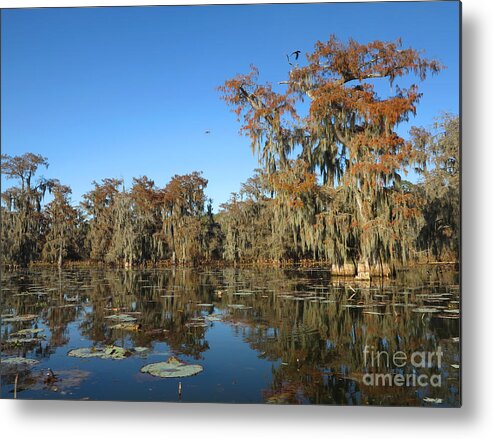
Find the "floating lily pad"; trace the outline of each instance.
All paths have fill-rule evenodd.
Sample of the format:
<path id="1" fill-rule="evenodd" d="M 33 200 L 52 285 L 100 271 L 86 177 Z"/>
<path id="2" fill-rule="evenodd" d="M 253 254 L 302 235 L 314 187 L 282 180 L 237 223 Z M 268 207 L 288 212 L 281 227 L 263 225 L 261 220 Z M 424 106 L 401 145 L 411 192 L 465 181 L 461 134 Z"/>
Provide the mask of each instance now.
<path id="1" fill-rule="evenodd" d="M 207 324 L 202 321 L 195 321 L 193 322 L 189 322 L 185 324 L 186 327 L 191 328 L 204 328 L 208 326 Z"/>
<path id="2" fill-rule="evenodd" d="M 42 339 L 41 337 L 39 338 L 25 337 L 12 337 L 5 340 L 4 339 L 4 343 L 11 344 L 27 344 L 40 342 Z"/>
<path id="3" fill-rule="evenodd" d="M 47 382 L 45 373 L 41 373 L 36 384 L 30 389 L 35 390 L 41 390 L 46 389 L 55 392 L 59 392 L 63 395 L 65 391 L 75 388 L 78 388 L 84 380 L 90 376 L 90 372 L 77 369 L 73 370 L 56 370 L 56 380 L 54 384 Z"/>
<path id="4" fill-rule="evenodd" d="M 169 332 L 170 331 L 166 329 L 156 328 L 152 328 L 154 329 L 149 329 L 145 331 L 145 334 L 151 335 L 155 335 L 162 334 Z"/>
<path id="5" fill-rule="evenodd" d="M 211 321 L 221 321 L 222 319 L 222 315 L 220 314 L 211 314 L 207 316 L 206 315 L 206 320 Z"/>
<path id="6" fill-rule="evenodd" d="M 27 329 L 23 329 L 11 334 L 11 337 L 25 336 L 30 335 L 35 335 L 40 333 L 44 331 L 44 329 L 38 328 L 37 329 L 33 328 L 29 328 Z"/>
<path id="7" fill-rule="evenodd" d="M 5 374 L 23 369 L 26 369 L 35 365 L 39 363 L 38 360 L 21 357 L 10 357 L 6 358 L 0 358 L 0 374 Z"/>
<path id="8" fill-rule="evenodd" d="M 27 322 L 31 321 L 37 318 L 38 316 L 39 315 L 29 314 L 27 315 L 23 315 L 3 318 L 2 321 L 4 323 L 10 323 Z"/>
<path id="9" fill-rule="evenodd" d="M 442 319 L 450 319 L 454 320 L 456 319 L 460 319 L 460 315 L 456 314 L 435 314 L 435 317 Z"/>
<path id="10" fill-rule="evenodd" d="M 144 355 L 150 352 L 150 348 L 145 347 L 141 347 L 137 346 L 132 349 L 132 353 L 133 352 L 137 354 Z"/>
<path id="11" fill-rule="evenodd" d="M 436 313 L 440 311 L 439 309 L 435 308 L 417 307 L 419 308 L 415 308 L 411 310 L 414 312 L 419 313 Z"/>
<path id="12" fill-rule="evenodd" d="M 107 319 L 114 320 L 122 322 L 133 322 L 137 320 L 136 318 L 131 316 L 127 314 L 116 314 L 114 315 L 106 316 L 105 318 Z"/>
<path id="13" fill-rule="evenodd" d="M 200 307 L 204 307 L 209 308 L 214 306 L 213 304 L 209 303 L 201 303 L 196 306 Z"/>
<path id="14" fill-rule="evenodd" d="M 391 313 L 378 312 L 374 311 L 363 311 L 363 314 L 372 315 L 382 316 L 391 315 Z"/>
<path id="15" fill-rule="evenodd" d="M 106 359 L 121 360 L 131 355 L 131 351 L 117 346 L 107 346 L 98 348 L 94 347 L 90 348 L 82 348 L 74 349 L 68 352 L 68 356 L 80 358 L 97 358 Z"/>
<path id="16" fill-rule="evenodd" d="M 154 376 L 164 378 L 179 378 L 192 376 L 197 374 L 203 371 L 203 367 L 199 365 L 192 365 L 184 363 L 175 358 L 176 357 L 171 357 L 165 362 L 152 363 L 145 366 L 140 369 L 142 373 L 148 373 Z"/>
<path id="17" fill-rule="evenodd" d="M 190 318 L 190 321 L 197 322 L 203 322 L 205 321 L 205 317 L 201 316 L 197 316 L 199 317 L 194 317 Z"/>
<path id="18" fill-rule="evenodd" d="M 244 310 L 251 309 L 252 307 L 241 304 L 229 304 L 228 307 L 234 309 L 239 309 Z"/>
<path id="19" fill-rule="evenodd" d="M 38 360 L 21 357 L 10 357 L 8 358 L 4 358 L 0 359 L 0 363 L 3 365 L 14 366 L 32 366 L 38 364 L 39 362 Z"/>
<path id="20" fill-rule="evenodd" d="M 129 322 L 123 322 L 121 323 L 120 323 L 110 326 L 110 329 L 116 329 L 132 331 L 138 331 L 142 328 L 139 327 L 142 325 Z"/>

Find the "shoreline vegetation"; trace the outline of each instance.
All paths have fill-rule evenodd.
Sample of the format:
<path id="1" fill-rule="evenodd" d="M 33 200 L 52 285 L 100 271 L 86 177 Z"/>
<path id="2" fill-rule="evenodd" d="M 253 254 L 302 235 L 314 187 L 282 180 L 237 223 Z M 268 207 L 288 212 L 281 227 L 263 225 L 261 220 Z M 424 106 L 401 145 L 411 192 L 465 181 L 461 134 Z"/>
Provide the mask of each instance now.
<path id="1" fill-rule="evenodd" d="M 352 40 L 345 43 L 332 36 L 327 42 L 317 42 L 301 65 L 291 64 L 286 80 L 260 84 L 258 68 L 228 80 L 217 89 L 220 96 L 237 116 L 241 133 L 250 139 L 252 151 L 259 159 L 259 168 L 216 214 L 206 194 L 207 180 L 200 171 L 175 176 L 161 189 L 147 176 L 136 177 L 128 188 L 121 179 L 107 178 L 96 182 L 77 207 L 70 202 L 71 188 L 58 180 L 38 177 L 38 171 L 49 166 L 47 158 L 33 152 L 17 156 L 2 155 L 2 174 L 16 183 L 2 192 L 1 218 L 2 264 L 7 268 L 47 265 L 105 265 L 126 268 L 169 266 L 286 266 L 293 265 L 330 267 L 333 275 L 351 276 L 359 280 L 391 275 L 416 264 L 459 264 L 460 208 L 459 117 L 451 114 L 440 115 L 432 128 L 411 128 L 406 139 L 397 133 L 398 125 L 416 114 L 421 95 L 416 84 L 403 89 L 396 83 L 402 78 L 419 82 L 445 68 L 438 61 L 422 58 L 422 52 L 403 47 L 401 41 L 361 44 Z M 391 88 L 387 95 L 378 94 L 380 83 Z M 404 179 L 411 170 L 418 178 L 417 183 Z"/>
<path id="2" fill-rule="evenodd" d="M 63 261 L 62 267 L 67 269 L 74 268 L 103 268 L 133 270 L 168 268 L 194 268 L 199 267 L 204 268 L 270 268 L 316 268 L 329 269 L 332 276 L 345 277 L 354 277 L 357 266 L 338 267 L 334 267 L 326 261 L 303 260 L 299 261 L 288 260 L 280 261 L 245 261 L 231 262 L 216 260 L 218 261 L 202 261 L 175 263 L 171 260 L 164 260 L 154 263 L 142 263 L 131 266 L 124 266 L 111 262 L 105 262 L 90 260 L 67 260 Z M 410 261 L 408 265 L 397 267 L 393 271 L 389 271 L 384 277 L 392 276 L 394 272 L 407 271 L 421 267 L 431 267 L 435 266 L 452 267 L 457 271 L 460 264 L 459 260 L 447 261 L 417 261 Z M 35 261 L 26 267 L 10 264 L 4 264 L 3 269 L 9 271 L 14 271 L 23 268 L 57 268 L 58 264 L 46 261 Z M 377 271 L 378 267 L 375 267 L 372 276 L 378 277 L 382 277 L 381 273 Z"/>

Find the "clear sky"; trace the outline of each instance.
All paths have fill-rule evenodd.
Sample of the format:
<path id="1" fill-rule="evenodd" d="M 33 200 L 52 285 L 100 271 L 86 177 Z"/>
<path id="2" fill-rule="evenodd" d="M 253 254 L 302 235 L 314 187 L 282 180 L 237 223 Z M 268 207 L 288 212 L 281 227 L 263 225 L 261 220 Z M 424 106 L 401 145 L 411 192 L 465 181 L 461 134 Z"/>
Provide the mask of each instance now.
<path id="1" fill-rule="evenodd" d="M 23 9 L 2 11 L 2 42 L 1 131 L 2 152 L 11 155 L 33 152 L 47 157 L 51 166 L 42 175 L 57 178 L 72 187 L 75 204 L 91 187 L 91 181 L 107 177 L 121 177 L 130 185 L 132 177 L 147 175 L 162 187 L 173 175 L 201 170 L 209 181 L 207 192 L 217 206 L 228 199 L 252 173 L 258 162 L 251 152 L 248 138 L 239 136 L 236 117 L 219 97 L 216 87 L 238 73 L 246 73 L 251 62 L 260 68 L 261 79 L 275 82 L 285 79 L 289 68 L 285 55 L 295 50 L 311 51 L 316 40 L 326 41 L 332 33 L 344 40 L 351 38 L 361 42 L 402 38 L 404 46 L 425 50 L 426 56 L 440 60 L 448 68 L 419 86 L 424 95 L 418 108 L 418 116 L 399 129 L 405 135 L 410 125 L 429 125 L 441 111 L 459 113 L 459 4 L 455 2 L 397 2 L 381 3 L 167 7 Z M 2 186 L 10 183 L 2 178 Z"/>

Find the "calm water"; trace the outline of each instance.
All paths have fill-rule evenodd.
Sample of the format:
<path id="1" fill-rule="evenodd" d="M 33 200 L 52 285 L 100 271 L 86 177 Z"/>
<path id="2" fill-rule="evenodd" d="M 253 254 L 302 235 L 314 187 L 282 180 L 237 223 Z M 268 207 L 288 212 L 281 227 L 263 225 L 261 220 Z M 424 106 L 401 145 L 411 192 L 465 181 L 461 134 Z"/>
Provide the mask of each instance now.
<path id="1" fill-rule="evenodd" d="M 382 283 L 360 283 L 333 278 L 324 269 L 227 269 L 106 270 L 101 269 L 35 270 L 4 274 L 2 281 L 2 358 L 25 357 L 40 361 L 31 367 L 2 367 L 1 398 L 13 398 L 26 399 L 65 399 L 308 404 L 458 406 L 460 402 L 459 290 L 457 273 L 438 269 L 404 273 L 396 279 Z M 166 361 L 171 355 L 186 363 L 202 365 L 203 372 L 186 378 L 159 378 L 139 371 L 146 364 Z M 133 354 L 121 360 L 68 357 L 69 350 L 85 347 L 103 347 L 110 344 L 130 349 Z M 376 372 L 412 377 L 406 385 L 370 385 L 366 380 Z M 440 364 L 435 360 L 427 364 L 414 364 L 408 360 L 413 352 L 442 352 Z M 122 313 L 136 320 L 123 329 L 114 327 L 118 322 L 106 317 Z M 441 377 L 439 385 L 413 385 L 412 379 L 420 376 L 428 383 L 432 375 Z M 408 356 L 404 365 L 384 361 L 399 350 Z M 44 330 L 34 334 L 14 333 L 28 328 Z M 48 367 L 54 371 L 57 380 L 46 380 Z M 381 355 L 375 365 L 371 365 L 371 352 Z M 134 352 L 135 347 L 149 349 Z"/>

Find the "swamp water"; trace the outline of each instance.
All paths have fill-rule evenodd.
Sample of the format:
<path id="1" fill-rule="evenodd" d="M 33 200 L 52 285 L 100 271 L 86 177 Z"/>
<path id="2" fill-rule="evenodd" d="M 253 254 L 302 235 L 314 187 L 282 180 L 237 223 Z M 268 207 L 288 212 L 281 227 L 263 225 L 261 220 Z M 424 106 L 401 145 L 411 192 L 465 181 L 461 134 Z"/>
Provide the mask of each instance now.
<path id="1" fill-rule="evenodd" d="M 4 273 L 2 281 L 1 324 L 1 397 L 24 399 L 124 400 L 139 401 L 371 405 L 460 406 L 460 326 L 458 273 L 439 268 L 401 273 L 396 279 L 366 283 L 331 277 L 328 271 L 319 268 L 261 269 L 177 269 L 147 270 L 74 269 L 58 270 L 41 269 Z M 428 364 L 417 353 L 436 353 Z"/>

